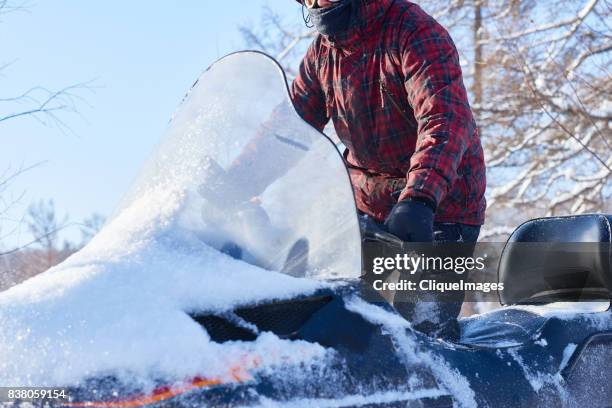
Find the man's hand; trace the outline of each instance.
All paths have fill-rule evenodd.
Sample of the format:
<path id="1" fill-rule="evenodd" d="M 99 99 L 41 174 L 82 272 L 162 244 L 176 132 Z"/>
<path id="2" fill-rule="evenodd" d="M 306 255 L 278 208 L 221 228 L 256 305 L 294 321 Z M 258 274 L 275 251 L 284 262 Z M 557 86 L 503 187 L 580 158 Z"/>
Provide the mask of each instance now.
<path id="1" fill-rule="evenodd" d="M 384 224 L 388 232 L 396 236 L 406 242 L 433 242 L 433 225 L 434 211 L 433 206 L 425 201 L 413 198 L 408 198 L 397 203 L 393 208 L 386 220 Z"/>

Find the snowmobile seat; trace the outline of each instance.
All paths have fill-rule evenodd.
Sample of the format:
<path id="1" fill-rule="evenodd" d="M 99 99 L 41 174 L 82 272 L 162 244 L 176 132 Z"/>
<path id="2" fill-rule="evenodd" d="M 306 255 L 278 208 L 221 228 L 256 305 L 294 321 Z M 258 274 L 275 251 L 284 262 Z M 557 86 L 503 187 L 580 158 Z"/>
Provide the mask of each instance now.
<path id="1" fill-rule="evenodd" d="M 519 226 L 510 237 L 503 250 L 498 267 L 498 280 L 505 285 L 499 296 L 502 304 L 543 304 L 561 301 L 588 301 L 609 300 L 612 289 L 611 255 L 612 251 L 612 215 L 585 215 L 534 219 Z"/>
<path id="2" fill-rule="evenodd" d="M 580 343 L 583 335 L 589 335 L 589 331 L 568 331 L 569 326 L 568 322 L 573 320 L 580 321 L 582 317 L 588 315 L 598 319 L 610 316 L 609 302 L 584 302 L 568 304 L 567 302 L 537 306 L 509 306 L 479 315 L 460 319 L 461 337 L 457 343 L 474 348 L 503 348 L 524 346 L 546 338 L 559 340 L 568 335 L 566 339 L 573 338 L 573 343 Z"/>

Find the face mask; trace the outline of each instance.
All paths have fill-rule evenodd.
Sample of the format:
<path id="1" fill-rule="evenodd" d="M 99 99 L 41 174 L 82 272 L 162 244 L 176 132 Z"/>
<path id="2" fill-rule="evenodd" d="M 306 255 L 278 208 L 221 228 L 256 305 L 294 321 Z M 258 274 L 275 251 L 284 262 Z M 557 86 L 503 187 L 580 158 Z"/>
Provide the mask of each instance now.
<path id="1" fill-rule="evenodd" d="M 315 27 L 321 34 L 329 36 L 336 36 L 345 33 L 350 26 L 352 14 L 352 0 L 344 0 L 330 7 L 309 9 L 309 13 L 312 21 Z"/>

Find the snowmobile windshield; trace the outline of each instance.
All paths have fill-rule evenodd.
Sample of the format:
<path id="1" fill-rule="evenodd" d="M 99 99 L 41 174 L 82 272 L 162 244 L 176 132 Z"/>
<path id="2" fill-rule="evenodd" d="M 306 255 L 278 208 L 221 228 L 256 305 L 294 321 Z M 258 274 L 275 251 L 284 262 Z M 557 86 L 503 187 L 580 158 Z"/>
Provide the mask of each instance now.
<path id="1" fill-rule="evenodd" d="M 332 141 L 309 125 L 296 113 L 289 96 L 285 74 L 276 61 L 267 55 L 256 52 L 241 52 L 221 59 L 204 72 L 185 97 L 172 119 L 161 142 L 117 212 L 121 213 L 145 197 L 148 201 L 147 211 L 159 211 L 159 224 L 197 239 L 233 257 L 266 269 L 280 271 L 296 276 L 345 278 L 359 276 L 361 269 L 360 236 L 353 193 L 343 159 Z"/>

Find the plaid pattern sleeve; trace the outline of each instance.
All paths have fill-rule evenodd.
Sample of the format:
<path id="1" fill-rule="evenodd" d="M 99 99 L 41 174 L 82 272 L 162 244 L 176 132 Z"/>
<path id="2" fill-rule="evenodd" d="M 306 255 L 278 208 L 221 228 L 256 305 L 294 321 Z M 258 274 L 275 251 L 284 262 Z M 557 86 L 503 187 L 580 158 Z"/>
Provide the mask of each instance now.
<path id="1" fill-rule="evenodd" d="M 318 46 L 316 40 L 309 48 L 299 68 L 299 71 L 291 87 L 291 95 L 293 103 L 299 115 L 307 122 L 321 132 L 329 120 L 325 97 L 321 87 L 317 73 L 316 62 L 317 57 L 315 50 Z"/>
<path id="2" fill-rule="evenodd" d="M 400 51 L 401 67 L 409 103 L 413 110 L 417 126 L 417 136 L 415 152 L 411 157 L 406 186 L 400 196 L 400 200 L 410 197 L 424 197 L 433 200 L 437 206 L 441 203 L 459 176 L 458 169 L 463 156 L 476 129 L 463 82 L 458 53 L 450 36 L 444 28 L 432 19 L 424 24 L 420 24 L 416 30 L 408 31 L 400 41 Z"/>

